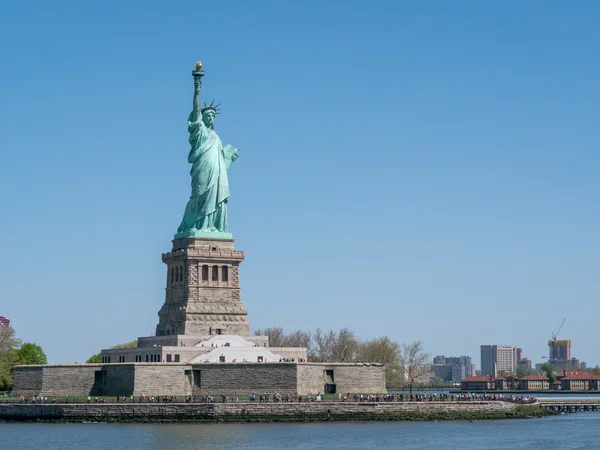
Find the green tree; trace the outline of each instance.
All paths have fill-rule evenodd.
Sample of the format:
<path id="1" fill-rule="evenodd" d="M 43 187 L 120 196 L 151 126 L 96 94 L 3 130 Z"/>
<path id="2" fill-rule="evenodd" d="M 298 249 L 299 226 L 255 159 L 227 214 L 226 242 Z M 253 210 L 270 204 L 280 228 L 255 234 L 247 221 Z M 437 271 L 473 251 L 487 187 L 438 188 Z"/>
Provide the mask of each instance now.
<path id="1" fill-rule="evenodd" d="M 550 385 L 552 386 L 552 385 L 557 379 L 557 378 L 554 372 L 554 369 L 551 363 L 547 362 L 545 362 L 541 367 L 542 371 L 545 373 L 549 380 Z"/>
<path id="2" fill-rule="evenodd" d="M 129 342 L 112 346 L 110 349 L 120 349 L 133 348 L 137 348 L 138 340 L 134 340 Z M 96 364 L 101 362 L 101 355 L 102 354 L 98 353 L 93 355 L 87 360 L 86 359 L 86 363 L 91 364 Z"/>
<path id="3" fill-rule="evenodd" d="M 600 375 L 600 366 L 596 365 L 597 366 L 593 368 L 589 368 L 585 369 L 585 372 L 594 375 Z"/>
<path id="4" fill-rule="evenodd" d="M 110 347 L 112 349 L 120 349 L 137 348 L 138 341 L 136 340 L 135 340 L 122 344 L 120 344 Z"/>
<path id="5" fill-rule="evenodd" d="M 362 362 L 380 363 L 385 365 L 386 386 L 393 389 L 402 387 L 401 366 L 400 358 L 399 354 L 400 350 L 400 345 L 396 342 L 387 337 L 381 337 L 359 343 L 358 352 L 358 360 Z"/>
<path id="6" fill-rule="evenodd" d="M 531 375 L 533 372 L 534 371 L 530 368 L 524 365 L 518 365 L 516 375 L 519 378 Z"/>
<path id="7" fill-rule="evenodd" d="M 98 353 L 89 358 L 86 362 L 86 363 L 91 364 L 97 364 L 101 362 L 101 355 L 102 354 Z"/>
<path id="8" fill-rule="evenodd" d="M 497 376 L 500 377 L 505 377 L 509 376 L 509 372 L 505 370 L 501 370 L 497 371 Z"/>
<path id="9" fill-rule="evenodd" d="M 32 343 L 25 343 L 16 351 L 18 358 L 18 364 L 26 365 L 30 365 L 47 364 L 47 358 L 44 352 L 40 346 L 36 344 Z"/>
<path id="10" fill-rule="evenodd" d="M 0 327 L 0 390 L 10 390 L 12 387 L 12 368 L 17 364 L 18 358 L 16 350 L 20 343 L 20 342 L 15 336 L 15 330 L 11 327 Z"/>

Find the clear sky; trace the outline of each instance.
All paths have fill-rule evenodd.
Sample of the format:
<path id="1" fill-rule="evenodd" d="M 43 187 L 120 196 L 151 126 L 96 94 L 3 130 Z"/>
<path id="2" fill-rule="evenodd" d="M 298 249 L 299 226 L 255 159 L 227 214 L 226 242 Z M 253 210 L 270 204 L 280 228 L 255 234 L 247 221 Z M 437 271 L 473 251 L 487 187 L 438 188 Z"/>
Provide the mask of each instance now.
<path id="1" fill-rule="evenodd" d="M 194 62 L 202 60 L 206 72 L 202 95 L 224 104 L 215 126 L 223 141 L 240 148 L 240 158 L 230 167 L 230 230 L 247 257 L 241 268 L 242 294 L 252 328 L 281 325 L 285 330 L 351 327 L 361 339 L 386 335 L 399 342 L 421 340 L 430 354 L 471 355 L 478 364 L 480 344 L 518 344 L 535 363 L 548 353 L 546 342 L 565 316 L 567 320 L 559 337 L 574 340 L 573 355 L 594 365 L 599 363 L 597 324 L 600 290 L 600 129 L 597 122 L 600 110 L 600 3 L 595 1 L 440 1 L 289 2 L 15 1 L 0 4 L 0 315 L 8 316 L 21 339 L 42 345 L 51 362 L 80 362 L 105 347 L 153 334 L 164 297 L 166 267 L 161 262 L 179 223 L 189 194 L 187 118 L 192 102 Z"/>

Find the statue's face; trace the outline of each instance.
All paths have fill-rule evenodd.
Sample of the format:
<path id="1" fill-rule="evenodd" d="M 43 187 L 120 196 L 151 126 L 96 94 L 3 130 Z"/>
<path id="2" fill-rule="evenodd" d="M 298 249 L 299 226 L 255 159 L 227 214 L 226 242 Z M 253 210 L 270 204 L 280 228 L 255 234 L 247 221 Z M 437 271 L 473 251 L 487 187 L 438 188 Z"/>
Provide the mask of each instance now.
<path id="1" fill-rule="evenodd" d="M 207 127 L 212 128 L 214 127 L 214 124 L 215 112 L 211 110 L 207 110 L 203 115 L 203 119 L 204 123 Z"/>

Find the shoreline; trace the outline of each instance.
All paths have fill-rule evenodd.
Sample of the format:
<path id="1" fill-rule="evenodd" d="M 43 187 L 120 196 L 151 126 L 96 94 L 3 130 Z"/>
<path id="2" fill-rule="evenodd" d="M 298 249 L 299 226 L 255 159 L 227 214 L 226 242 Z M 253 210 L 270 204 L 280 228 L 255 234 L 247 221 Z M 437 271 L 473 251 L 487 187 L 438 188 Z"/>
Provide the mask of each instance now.
<path id="1" fill-rule="evenodd" d="M 288 423 L 319 422 L 400 421 L 494 420 L 534 418 L 555 415 L 554 412 L 544 410 L 537 404 L 519 404 L 496 401 L 490 402 L 427 402 L 365 403 L 343 402 L 277 403 L 190 403 L 186 404 L 160 403 L 51 404 L 0 404 L 0 422 L 103 423 L 267 423 L 284 422 Z"/>

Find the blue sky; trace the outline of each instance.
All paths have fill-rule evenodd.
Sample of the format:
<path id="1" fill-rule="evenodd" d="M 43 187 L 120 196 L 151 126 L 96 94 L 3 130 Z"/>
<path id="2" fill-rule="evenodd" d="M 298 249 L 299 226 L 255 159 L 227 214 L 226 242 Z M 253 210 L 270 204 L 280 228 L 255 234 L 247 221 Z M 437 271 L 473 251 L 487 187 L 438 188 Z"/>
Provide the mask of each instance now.
<path id="1" fill-rule="evenodd" d="M 187 116 L 192 105 L 192 64 L 202 59 L 205 69 L 202 97 L 224 103 L 215 126 L 223 141 L 240 148 L 240 157 L 230 168 L 229 228 L 246 257 L 241 270 L 242 294 L 252 328 L 283 326 L 286 330 L 351 327 L 361 339 L 385 335 L 401 342 L 421 340 L 430 354 L 471 355 L 479 364 L 479 344 L 519 344 L 530 359 L 540 362 L 552 332 L 567 317 L 560 337 L 574 340 L 573 355 L 592 364 L 600 363 L 596 341 L 600 259 L 599 157 L 600 67 L 600 4 L 592 1 L 420 2 L 254 2 L 105 2 L 27 1 L 0 5 L 0 219 L 0 315 L 8 316 L 21 339 L 42 344 L 51 362 L 81 362 L 99 349 L 153 333 L 164 297 L 166 267 L 161 262 L 160 253 L 168 251 L 189 195 Z"/>

